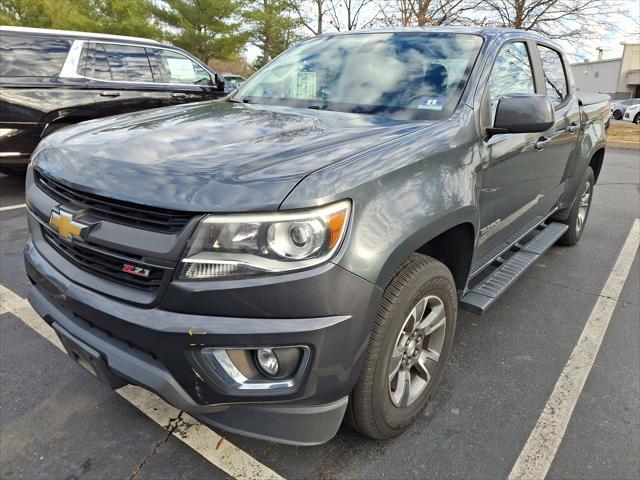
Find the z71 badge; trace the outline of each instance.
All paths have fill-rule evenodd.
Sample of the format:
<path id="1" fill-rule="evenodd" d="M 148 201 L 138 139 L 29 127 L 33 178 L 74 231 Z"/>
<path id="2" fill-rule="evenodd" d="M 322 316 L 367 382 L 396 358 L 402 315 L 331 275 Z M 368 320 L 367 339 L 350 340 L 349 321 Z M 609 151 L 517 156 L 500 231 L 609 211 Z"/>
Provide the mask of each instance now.
<path id="1" fill-rule="evenodd" d="M 145 277 L 145 278 L 149 277 L 150 271 L 149 269 L 146 269 L 132 265 L 128 264 L 124 264 L 123 268 L 122 269 L 123 272 L 138 276 Z"/>

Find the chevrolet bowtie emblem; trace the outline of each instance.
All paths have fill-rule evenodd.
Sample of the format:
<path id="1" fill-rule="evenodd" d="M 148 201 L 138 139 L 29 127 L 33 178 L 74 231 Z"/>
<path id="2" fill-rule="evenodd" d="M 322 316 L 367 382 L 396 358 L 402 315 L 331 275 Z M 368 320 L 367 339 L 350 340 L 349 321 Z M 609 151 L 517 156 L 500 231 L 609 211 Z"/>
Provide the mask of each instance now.
<path id="1" fill-rule="evenodd" d="M 70 241 L 74 238 L 84 239 L 84 237 L 88 231 L 90 226 L 74 219 L 74 215 L 61 209 L 56 210 L 52 210 L 50 215 L 49 224 L 57 231 L 59 236 Z"/>

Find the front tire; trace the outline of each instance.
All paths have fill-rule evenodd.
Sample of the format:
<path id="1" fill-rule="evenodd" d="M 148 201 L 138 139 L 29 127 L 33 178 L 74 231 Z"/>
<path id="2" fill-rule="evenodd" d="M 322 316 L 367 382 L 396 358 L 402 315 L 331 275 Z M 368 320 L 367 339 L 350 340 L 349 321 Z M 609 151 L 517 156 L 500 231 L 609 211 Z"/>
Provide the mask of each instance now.
<path id="1" fill-rule="evenodd" d="M 640 124 L 640 113 L 637 113 L 634 118 L 633 123 L 638 124 Z"/>
<path id="2" fill-rule="evenodd" d="M 582 237 L 590 209 L 593 197 L 593 188 L 595 184 L 595 178 L 594 173 L 591 167 L 587 167 L 582 184 L 578 190 L 575 199 L 568 217 L 565 222 L 569 227 L 563 236 L 559 239 L 558 243 L 562 245 L 571 246 L 576 244 Z"/>
<path id="3" fill-rule="evenodd" d="M 433 258 L 414 253 L 399 270 L 385 290 L 364 358 L 361 375 L 350 397 L 346 420 L 348 424 L 365 435 L 375 439 L 389 439 L 402 433 L 421 415 L 435 389 L 442 374 L 451 346 L 455 330 L 457 313 L 457 290 L 451 273 L 446 266 Z"/>
<path id="4" fill-rule="evenodd" d="M 613 118 L 617 120 L 621 120 L 622 118 L 622 112 L 619 110 L 615 110 L 613 113 Z"/>

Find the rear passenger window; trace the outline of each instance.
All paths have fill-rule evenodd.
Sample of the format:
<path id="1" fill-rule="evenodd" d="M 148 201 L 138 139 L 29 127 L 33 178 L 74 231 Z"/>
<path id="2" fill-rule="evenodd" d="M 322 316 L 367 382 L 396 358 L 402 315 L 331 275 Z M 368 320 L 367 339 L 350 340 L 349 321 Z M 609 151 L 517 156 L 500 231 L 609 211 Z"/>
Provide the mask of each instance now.
<path id="1" fill-rule="evenodd" d="M 100 58 L 104 53 L 110 72 L 111 80 L 118 81 L 143 82 L 153 82 L 152 72 L 145 48 L 127 45 L 107 44 L 97 44 L 96 49 L 96 78 L 106 79 L 105 64 L 100 65 Z M 98 73 L 100 69 L 103 73 Z"/>
<path id="2" fill-rule="evenodd" d="M 547 94 L 555 106 L 559 104 L 567 97 L 567 82 L 563 65 L 561 58 L 558 52 L 542 45 L 538 45 L 538 49 L 543 69 Z"/>
<path id="3" fill-rule="evenodd" d="M 501 97 L 508 94 L 521 93 L 535 93 L 535 86 L 532 67 L 530 59 L 526 45 L 521 42 L 515 42 L 504 45 L 499 53 L 492 70 L 489 80 L 489 88 L 491 107 L 491 119 L 492 123 L 495 118 L 495 114 L 498 103 Z"/>
<path id="4" fill-rule="evenodd" d="M 91 76 L 94 78 L 102 80 L 113 80 L 107 59 L 107 55 L 104 46 L 101 44 L 96 44 L 95 46 L 93 58 L 93 72 Z"/>
<path id="5" fill-rule="evenodd" d="M 90 51 L 91 51 L 89 43 L 85 42 L 82 49 L 77 68 L 77 74 L 84 76 L 91 76 L 90 65 Z"/>
<path id="6" fill-rule="evenodd" d="M 65 39 L 38 37 L 30 37 L 18 35 L 4 35 L 0 35 L 0 76 L 13 77 L 46 77 L 57 76 L 60 72 L 67 56 L 72 42 Z"/>

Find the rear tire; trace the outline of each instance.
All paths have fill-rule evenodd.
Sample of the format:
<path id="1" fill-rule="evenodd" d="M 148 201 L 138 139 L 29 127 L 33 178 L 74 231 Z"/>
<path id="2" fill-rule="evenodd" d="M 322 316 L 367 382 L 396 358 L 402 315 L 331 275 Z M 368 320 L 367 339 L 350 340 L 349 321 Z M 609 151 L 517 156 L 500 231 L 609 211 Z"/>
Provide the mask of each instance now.
<path id="1" fill-rule="evenodd" d="M 364 357 L 360 378 L 350 396 L 346 417 L 346 422 L 353 428 L 374 439 L 389 439 L 402 433 L 421 415 L 441 376 L 450 350 L 455 330 L 457 313 L 457 290 L 451 273 L 446 266 L 433 258 L 418 254 L 413 254 L 398 271 L 384 293 Z"/>
<path id="2" fill-rule="evenodd" d="M 613 118 L 617 120 L 621 120 L 622 118 L 622 114 L 620 110 L 615 110 L 613 113 Z"/>
<path id="3" fill-rule="evenodd" d="M 563 236 L 559 239 L 558 243 L 562 245 L 571 246 L 576 244 L 582 236 L 588 217 L 593 197 L 593 188 L 595 184 L 595 178 L 594 173 L 591 167 L 587 167 L 582 184 L 578 189 L 575 199 L 568 217 L 564 223 L 570 226 Z"/>

